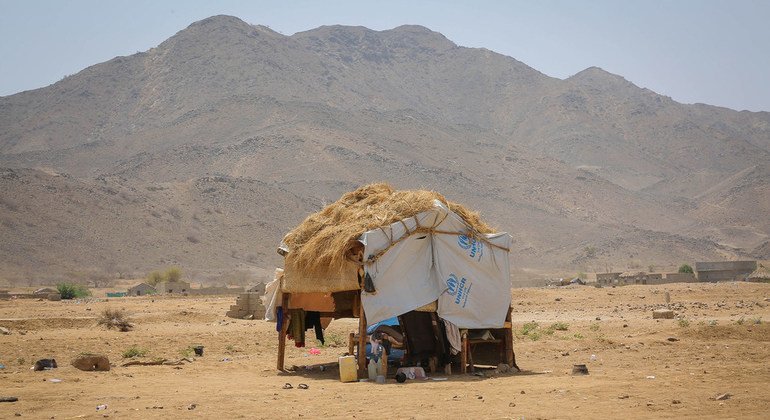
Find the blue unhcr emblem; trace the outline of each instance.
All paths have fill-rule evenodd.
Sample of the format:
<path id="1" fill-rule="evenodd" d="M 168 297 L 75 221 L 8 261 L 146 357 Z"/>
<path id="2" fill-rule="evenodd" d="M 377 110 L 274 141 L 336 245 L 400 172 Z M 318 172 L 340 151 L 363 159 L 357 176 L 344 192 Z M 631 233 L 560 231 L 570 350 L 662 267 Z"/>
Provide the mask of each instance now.
<path id="1" fill-rule="evenodd" d="M 456 274 L 450 274 L 448 279 L 446 281 L 448 294 L 455 297 L 454 303 L 464 308 L 466 304 L 472 287 L 472 283 L 463 277 L 458 281 Z"/>
<path id="2" fill-rule="evenodd" d="M 458 235 L 458 246 L 463 249 L 467 251 L 470 258 L 480 261 L 483 255 L 484 247 L 484 243 L 466 235 Z"/>
<path id="3" fill-rule="evenodd" d="M 457 292 L 458 279 L 457 278 L 454 274 L 450 274 L 449 279 L 446 280 L 448 290 L 447 290 L 450 295 L 454 296 Z"/>

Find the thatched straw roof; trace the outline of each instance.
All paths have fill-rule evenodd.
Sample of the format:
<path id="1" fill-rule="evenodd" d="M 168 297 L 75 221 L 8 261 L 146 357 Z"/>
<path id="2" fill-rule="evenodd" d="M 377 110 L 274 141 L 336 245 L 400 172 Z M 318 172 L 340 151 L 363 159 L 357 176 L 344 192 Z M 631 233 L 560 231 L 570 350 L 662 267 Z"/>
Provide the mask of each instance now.
<path id="1" fill-rule="evenodd" d="M 327 206 L 319 212 L 309 215 L 303 222 L 284 237 L 283 243 L 289 251 L 285 263 L 296 270 L 304 272 L 335 272 L 343 267 L 348 253 L 356 244 L 356 239 L 364 232 L 388 225 L 433 208 L 434 199 L 438 199 L 459 216 L 475 231 L 482 234 L 493 233 L 494 229 L 481 220 L 479 214 L 448 200 L 437 192 L 421 190 L 394 190 L 389 184 L 379 183 L 364 186 L 345 194 L 337 201 Z"/>
<path id="2" fill-rule="evenodd" d="M 762 264 L 759 264 L 759 267 L 746 278 L 750 279 L 761 280 L 770 279 L 770 269 L 769 269 Z"/>

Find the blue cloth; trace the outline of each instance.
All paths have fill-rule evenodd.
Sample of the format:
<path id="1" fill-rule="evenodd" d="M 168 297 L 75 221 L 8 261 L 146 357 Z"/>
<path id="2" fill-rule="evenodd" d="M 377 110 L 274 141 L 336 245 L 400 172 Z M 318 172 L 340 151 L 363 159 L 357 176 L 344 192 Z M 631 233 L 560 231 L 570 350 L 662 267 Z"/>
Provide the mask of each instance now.
<path id="1" fill-rule="evenodd" d="M 398 326 L 399 322 L 397 317 L 392 317 L 379 322 L 372 325 L 367 328 L 367 334 L 371 335 L 377 327 L 382 325 L 391 326 Z"/>
<path id="2" fill-rule="evenodd" d="M 276 307 L 276 331 L 280 333 L 283 326 L 283 311 L 281 306 Z"/>

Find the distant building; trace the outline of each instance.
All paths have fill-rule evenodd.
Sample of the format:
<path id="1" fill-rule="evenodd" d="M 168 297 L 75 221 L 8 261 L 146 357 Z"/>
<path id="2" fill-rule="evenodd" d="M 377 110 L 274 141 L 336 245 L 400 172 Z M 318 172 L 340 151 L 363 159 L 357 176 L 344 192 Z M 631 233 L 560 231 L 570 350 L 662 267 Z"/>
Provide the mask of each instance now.
<path id="1" fill-rule="evenodd" d="M 58 290 L 50 288 L 41 288 L 36 290 L 32 293 L 35 295 L 39 295 L 47 297 L 50 294 L 56 294 L 60 293 Z"/>
<path id="2" fill-rule="evenodd" d="M 621 274 L 621 272 L 608 272 L 606 273 L 595 273 L 589 274 L 588 279 L 596 281 L 596 283 L 603 285 L 608 285 L 617 284 Z"/>
<path id="3" fill-rule="evenodd" d="M 190 292 L 190 283 L 182 281 L 178 281 L 172 282 L 163 281 L 158 283 L 156 287 L 157 293 L 162 294 L 182 294 Z"/>
<path id="4" fill-rule="evenodd" d="M 664 279 L 664 283 L 686 283 L 697 282 L 697 279 L 694 273 L 682 273 L 676 272 L 678 273 L 666 273 Z"/>
<path id="5" fill-rule="evenodd" d="M 127 296 L 140 296 L 153 294 L 157 293 L 156 289 L 152 286 L 146 283 L 141 283 L 132 287 L 127 290 Z"/>
<path id="6" fill-rule="evenodd" d="M 695 272 L 696 276 L 700 282 L 735 281 L 741 281 L 746 280 L 746 277 L 757 269 L 757 261 L 722 261 L 720 262 L 695 262 Z"/>
<path id="7" fill-rule="evenodd" d="M 243 287 L 238 287 L 216 286 L 210 287 L 194 288 L 182 293 L 187 293 L 193 295 L 218 295 L 237 294 L 245 292 Z"/>
<path id="8" fill-rule="evenodd" d="M 619 282 L 626 285 L 631 284 L 661 284 L 663 277 L 661 273 L 630 272 L 624 272 L 619 277 Z"/>
<path id="9" fill-rule="evenodd" d="M 265 293 L 265 287 L 266 287 L 265 283 L 261 282 L 253 286 L 247 290 L 247 292 L 256 293 L 260 295 L 264 295 Z"/>

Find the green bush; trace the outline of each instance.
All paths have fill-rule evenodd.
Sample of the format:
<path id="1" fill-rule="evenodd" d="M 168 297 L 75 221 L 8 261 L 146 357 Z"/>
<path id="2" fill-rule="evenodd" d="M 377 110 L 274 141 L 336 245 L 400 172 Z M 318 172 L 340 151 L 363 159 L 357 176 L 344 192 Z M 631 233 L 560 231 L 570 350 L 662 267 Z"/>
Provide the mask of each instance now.
<path id="1" fill-rule="evenodd" d="M 182 276 L 182 270 L 178 267 L 174 266 L 167 269 L 164 276 L 166 281 L 171 282 L 176 282 L 181 280 Z"/>
<path id="2" fill-rule="evenodd" d="M 60 294 L 62 299 L 67 299 L 82 298 L 90 296 L 91 294 L 90 290 L 86 286 L 77 284 L 65 283 L 61 283 L 57 284 L 57 290 Z"/>
<path id="3" fill-rule="evenodd" d="M 146 355 L 147 351 L 148 350 L 140 348 L 135 345 L 134 345 L 122 353 L 123 358 L 143 357 Z"/>
<path id="4" fill-rule="evenodd" d="M 537 322 L 533 321 L 532 322 L 526 323 L 523 326 L 521 330 L 521 334 L 523 335 L 527 335 L 533 332 L 539 328 L 539 324 Z"/>
<path id="5" fill-rule="evenodd" d="M 686 264 L 683 264 L 678 268 L 678 272 L 681 273 L 694 273 L 693 269 L 690 265 Z"/>
<path id="6" fill-rule="evenodd" d="M 552 330 L 563 331 L 567 331 L 569 327 L 569 324 L 562 322 L 557 322 L 552 324 L 549 328 Z"/>
<path id="7" fill-rule="evenodd" d="M 194 353 L 194 350 L 192 346 L 188 346 L 188 347 L 181 349 L 180 352 L 179 352 L 182 357 L 186 358 L 193 357 Z"/>

